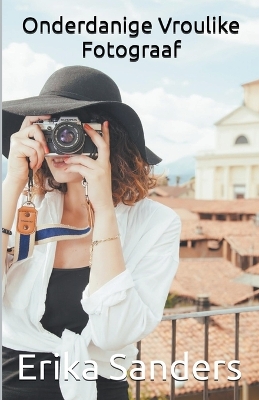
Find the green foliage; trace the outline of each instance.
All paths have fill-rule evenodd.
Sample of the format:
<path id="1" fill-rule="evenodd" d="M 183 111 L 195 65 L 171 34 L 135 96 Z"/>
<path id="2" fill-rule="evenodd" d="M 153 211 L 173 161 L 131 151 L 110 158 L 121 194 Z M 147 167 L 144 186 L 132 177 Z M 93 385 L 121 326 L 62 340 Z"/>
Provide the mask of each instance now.
<path id="1" fill-rule="evenodd" d="M 193 306 L 195 303 L 195 301 L 191 299 L 182 297 L 183 296 L 179 296 L 173 293 L 170 293 L 167 298 L 165 305 L 165 308 L 173 308 L 177 306 L 180 307 L 184 307 Z"/>

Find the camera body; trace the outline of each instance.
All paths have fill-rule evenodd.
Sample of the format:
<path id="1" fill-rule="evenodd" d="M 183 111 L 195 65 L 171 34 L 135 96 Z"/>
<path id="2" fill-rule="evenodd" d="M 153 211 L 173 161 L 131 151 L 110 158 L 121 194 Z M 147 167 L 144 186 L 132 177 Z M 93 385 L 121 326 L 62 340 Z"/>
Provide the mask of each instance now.
<path id="1" fill-rule="evenodd" d="M 50 152 L 46 156 L 58 156 L 84 154 L 94 158 L 97 156 L 97 148 L 90 138 L 83 129 L 83 123 L 75 116 L 62 116 L 59 118 L 53 118 L 49 120 L 41 121 L 36 123 L 41 129 L 44 135 Z M 102 136 L 101 124 L 94 122 L 88 122 L 86 123 L 95 130 Z"/>

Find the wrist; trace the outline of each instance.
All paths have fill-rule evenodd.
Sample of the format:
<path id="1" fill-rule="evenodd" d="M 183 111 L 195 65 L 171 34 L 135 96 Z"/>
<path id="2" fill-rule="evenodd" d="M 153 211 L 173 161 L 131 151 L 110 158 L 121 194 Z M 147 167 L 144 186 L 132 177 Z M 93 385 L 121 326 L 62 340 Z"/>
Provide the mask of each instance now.
<path id="1" fill-rule="evenodd" d="M 112 199 L 111 201 L 105 204 L 94 205 L 94 210 L 95 216 L 99 215 L 103 215 L 108 214 L 106 215 L 113 214 L 114 214 L 114 205 Z"/>
<path id="2" fill-rule="evenodd" d="M 3 188 L 3 193 L 5 189 L 6 190 L 8 191 L 8 195 L 16 195 L 19 197 L 20 193 L 21 194 L 25 187 L 27 182 L 27 180 L 23 181 L 18 179 L 15 179 L 7 175 L 3 182 L 2 186 Z"/>

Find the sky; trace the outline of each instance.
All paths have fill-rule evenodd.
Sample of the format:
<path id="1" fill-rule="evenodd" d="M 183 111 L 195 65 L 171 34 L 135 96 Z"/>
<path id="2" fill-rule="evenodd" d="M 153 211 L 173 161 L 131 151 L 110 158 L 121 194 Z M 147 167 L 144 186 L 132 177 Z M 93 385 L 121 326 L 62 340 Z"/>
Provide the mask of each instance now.
<path id="1" fill-rule="evenodd" d="M 259 0 L 112 0 L 108 2 L 103 0 L 46 0 L 42 1 L 28 0 L 3 0 L 3 101 L 38 95 L 47 78 L 56 70 L 66 65 L 84 65 L 99 69 L 110 76 L 119 86 L 123 101 L 131 106 L 139 115 L 143 123 L 147 145 L 167 163 L 188 155 L 194 155 L 198 152 L 213 148 L 215 135 L 214 123 L 242 104 L 243 98 L 242 84 L 259 78 Z M 65 21 L 91 21 L 95 15 L 98 22 L 116 20 L 121 22 L 126 21 L 126 34 L 68 34 L 40 33 L 39 29 L 33 34 L 26 34 L 23 30 L 23 21 L 29 17 L 42 21 L 52 22 L 59 20 L 61 15 Z M 121 58 L 95 58 L 93 52 L 87 52 L 83 59 L 83 41 L 92 41 L 94 46 L 99 45 L 106 47 L 108 42 L 115 46 L 156 45 L 162 50 L 164 44 L 172 47 L 177 39 L 182 41 L 176 58 L 141 58 L 136 62 L 130 62 L 129 57 Z M 239 34 L 183 34 L 179 32 L 173 33 L 171 24 L 166 35 L 162 31 L 158 18 L 166 25 L 170 17 L 174 21 L 196 21 L 200 24 L 207 16 L 220 18 L 225 21 L 239 21 Z M 130 21 L 138 21 L 140 31 L 137 37 L 129 38 L 129 25 Z M 141 30 L 141 24 L 145 21 L 150 21 L 152 25 L 151 34 L 144 34 Z M 26 25 L 30 31 L 33 26 L 32 22 Z"/>

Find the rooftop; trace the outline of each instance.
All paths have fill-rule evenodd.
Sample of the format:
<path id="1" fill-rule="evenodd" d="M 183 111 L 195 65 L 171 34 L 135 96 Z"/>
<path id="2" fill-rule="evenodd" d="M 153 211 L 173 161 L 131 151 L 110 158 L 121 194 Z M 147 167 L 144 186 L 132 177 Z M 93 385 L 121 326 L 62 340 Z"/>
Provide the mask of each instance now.
<path id="1" fill-rule="evenodd" d="M 185 186 L 171 186 L 167 185 L 169 186 L 158 186 L 154 188 L 149 190 L 149 195 L 155 194 L 155 195 L 163 197 L 169 197 L 177 198 L 191 189 Z"/>
<path id="2" fill-rule="evenodd" d="M 235 305 L 240 302 L 241 299 L 248 298 L 253 295 L 253 290 L 252 286 L 246 285 L 233 280 L 243 275 L 243 271 L 226 260 L 222 258 L 187 258 L 182 260 L 181 258 L 177 272 L 170 289 L 170 293 L 173 293 L 179 296 L 195 299 L 200 295 L 205 294 L 209 296 L 211 304 L 225 306 Z"/>
<path id="3" fill-rule="evenodd" d="M 142 354 L 141 358 L 146 367 L 146 379 L 140 384 L 143 392 L 148 393 L 150 397 L 165 395 L 169 395 L 170 380 L 171 352 L 171 321 L 162 321 L 152 333 L 142 340 Z M 235 359 L 234 353 L 235 345 L 235 333 L 234 314 L 210 317 L 209 336 L 209 362 L 210 368 L 208 384 L 209 390 L 233 387 L 233 382 L 227 380 L 228 376 L 232 377 L 236 376 L 233 372 L 229 371 L 227 366 L 228 362 Z M 176 388 L 176 395 L 201 392 L 203 388 L 204 383 L 195 379 L 192 374 L 192 368 L 195 362 L 204 359 L 204 325 L 192 318 L 182 319 L 177 321 L 176 348 L 176 360 L 183 360 L 184 352 L 188 352 L 188 379 L 182 388 Z M 259 312 L 251 312 L 240 314 L 240 354 L 239 358 L 240 362 L 240 369 L 242 376 L 239 382 L 240 386 L 245 380 L 249 385 L 259 382 L 258 366 L 259 364 L 259 343 L 258 339 L 259 323 Z M 161 367 L 155 367 L 155 378 L 154 382 L 150 381 L 150 360 L 160 360 L 164 361 L 167 367 L 167 381 L 162 381 Z M 214 380 L 214 360 L 224 360 L 227 364 L 219 366 L 219 380 Z M 129 379 L 130 385 L 134 387 L 136 383 Z M 203 372 L 198 374 L 203 377 Z"/>
<path id="4" fill-rule="evenodd" d="M 259 263 L 255 265 L 251 267 L 250 266 L 247 270 L 246 268 L 246 273 L 255 274 L 255 275 L 259 275 Z"/>
<path id="5" fill-rule="evenodd" d="M 225 240 L 230 244 L 231 248 L 235 250 L 239 255 L 243 256 L 247 256 L 252 255 L 258 258 L 259 254 L 259 228 L 258 226 L 255 230 L 254 235 L 251 231 L 250 234 L 242 231 L 242 234 L 233 235 L 225 236 Z"/>
<path id="6" fill-rule="evenodd" d="M 256 227 L 253 221 L 228 221 L 200 220 L 199 221 L 182 219 L 182 223 L 181 240 L 193 240 L 212 239 L 221 240 L 226 237 L 233 238 L 240 238 L 241 241 L 245 234 L 249 239 L 243 243 L 247 245 L 247 246 L 254 241 L 259 241 L 259 227 Z M 201 227 L 201 230 L 197 231 L 197 227 Z M 238 247 L 240 242 L 239 241 L 237 245 Z M 238 235 L 242 235 L 242 238 Z M 259 249 L 259 243 L 258 246 Z"/>
<path id="7" fill-rule="evenodd" d="M 188 210 L 192 212 L 200 213 L 233 214 L 246 214 L 250 215 L 254 214 L 259 213 L 259 199 L 246 199 L 224 200 L 203 200 L 184 198 L 176 198 L 172 197 L 168 191 L 170 197 L 152 196 L 152 199 L 166 205 L 167 206 L 174 209 L 179 208 L 183 208 Z M 166 190 L 165 187 L 163 187 L 163 190 Z M 167 187 L 170 188 L 170 186 Z"/>

